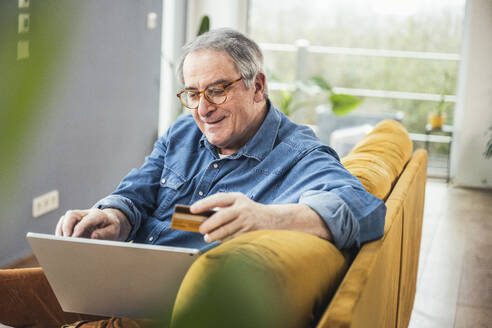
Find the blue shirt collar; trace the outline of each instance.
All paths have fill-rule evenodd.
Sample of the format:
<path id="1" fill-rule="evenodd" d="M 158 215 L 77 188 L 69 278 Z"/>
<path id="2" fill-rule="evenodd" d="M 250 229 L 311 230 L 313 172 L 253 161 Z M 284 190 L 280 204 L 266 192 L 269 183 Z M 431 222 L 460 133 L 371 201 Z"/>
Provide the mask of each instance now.
<path id="1" fill-rule="evenodd" d="M 238 158 L 243 155 L 261 161 L 270 153 L 273 148 L 280 127 L 281 117 L 277 109 L 273 106 L 269 100 L 267 100 L 267 108 L 268 112 L 261 126 L 254 136 L 242 147 L 238 150 L 236 154 L 231 155 L 231 158 Z M 206 147 L 218 156 L 217 149 L 214 145 L 210 144 L 204 134 L 200 139 L 200 145 Z"/>

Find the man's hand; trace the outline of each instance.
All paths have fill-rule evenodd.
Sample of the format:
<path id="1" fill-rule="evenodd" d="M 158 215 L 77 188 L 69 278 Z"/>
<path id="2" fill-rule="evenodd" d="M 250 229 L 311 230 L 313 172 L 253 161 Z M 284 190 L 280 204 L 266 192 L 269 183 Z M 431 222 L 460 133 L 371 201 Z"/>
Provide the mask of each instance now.
<path id="1" fill-rule="evenodd" d="M 220 209 L 200 225 L 200 233 L 205 234 L 204 238 L 206 242 L 218 241 L 225 241 L 249 231 L 273 229 L 280 229 L 307 232 L 328 240 L 332 240 L 331 234 L 325 223 L 318 214 L 306 205 L 300 204 L 266 205 L 256 202 L 250 199 L 242 193 L 219 193 L 198 201 L 191 206 L 190 211 L 193 213 L 199 213 L 216 208 Z"/>
<path id="2" fill-rule="evenodd" d="M 125 215 L 120 211 L 116 209 L 107 208 L 103 210 L 93 208 L 85 210 L 69 210 L 60 219 L 56 227 L 55 234 L 58 236 L 65 236 L 89 238 L 94 239 L 117 240 L 125 240 L 128 236 L 131 230 L 131 225 Z"/>
<path id="3" fill-rule="evenodd" d="M 194 203 L 189 210 L 193 213 L 198 213 L 218 207 L 218 211 L 202 223 L 200 227 L 200 233 L 205 234 L 205 241 L 210 242 L 217 240 L 225 241 L 243 233 L 256 230 L 274 228 L 273 222 L 274 218 L 272 214 L 267 206 L 253 201 L 241 193 L 218 193 Z"/>

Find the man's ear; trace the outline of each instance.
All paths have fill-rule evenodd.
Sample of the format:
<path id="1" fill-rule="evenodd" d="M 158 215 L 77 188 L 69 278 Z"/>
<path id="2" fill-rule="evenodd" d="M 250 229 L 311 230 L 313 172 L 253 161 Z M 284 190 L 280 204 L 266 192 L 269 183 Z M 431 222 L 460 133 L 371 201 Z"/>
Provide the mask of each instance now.
<path id="1" fill-rule="evenodd" d="M 254 82 L 254 85 L 253 85 L 255 93 L 254 94 L 254 101 L 256 102 L 260 102 L 264 100 L 264 96 L 266 83 L 266 78 L 265 74 L 261 71 L 256 75 Z"/>

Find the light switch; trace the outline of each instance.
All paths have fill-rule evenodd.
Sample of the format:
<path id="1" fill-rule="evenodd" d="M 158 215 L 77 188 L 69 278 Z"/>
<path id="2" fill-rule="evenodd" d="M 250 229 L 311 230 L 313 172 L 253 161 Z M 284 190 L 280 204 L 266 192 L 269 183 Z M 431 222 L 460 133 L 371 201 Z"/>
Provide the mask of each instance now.
<path id="1" fill-rule="evenodd" d="M 19 0 L 18 3 L 18 7 L 21 8 L 29 8 L 30 4 L 30 0 Z"/>
<path id="2" fill-rule="evenodd" d="M 147 16 L 147 29 L 152 30 L 156 28 L 157 26 L 157 14 L 153 12 L 149 12 Z"/>
<path id="3" fill-rule="evenodd" d="M 18 15 L 18 33 L 20 34 L 29 32 L 30 26 L 30 14 L 26 14 L 24 13 Z"/>
<path id="4" fill-rule="evenodd" d="M 17 60 L 21 60 L 29 58 L 29 41 L 27 40 L 19 40 L 17 43 Z"/>

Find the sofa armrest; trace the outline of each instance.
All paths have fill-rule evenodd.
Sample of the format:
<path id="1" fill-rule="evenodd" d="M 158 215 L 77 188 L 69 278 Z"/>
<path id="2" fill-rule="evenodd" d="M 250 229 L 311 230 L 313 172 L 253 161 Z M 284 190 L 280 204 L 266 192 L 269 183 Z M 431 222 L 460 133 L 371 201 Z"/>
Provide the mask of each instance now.
<path id="1" fill-rule="evenodd" d="M 255 327 L 308 327 L 319 318 L 344 275 L 349 264 L 348 259 L 330 243 L 312 235 L 299 232 L 277 230 L 273 231 L 266 230 L 247 233 L 231 240 L 202 255 L 190 268 L 181 285 L 174 307 L 171 327 L 203 327 L 204 323 L 213 323 L 218 327 L 237 327 L 242 326 Z"/>

